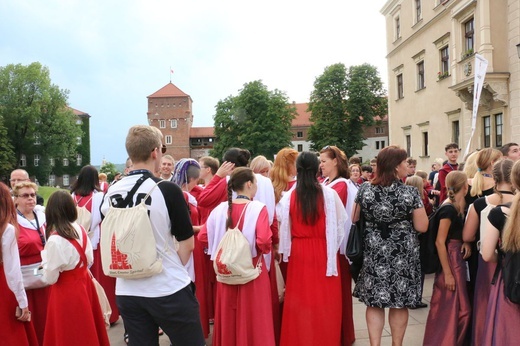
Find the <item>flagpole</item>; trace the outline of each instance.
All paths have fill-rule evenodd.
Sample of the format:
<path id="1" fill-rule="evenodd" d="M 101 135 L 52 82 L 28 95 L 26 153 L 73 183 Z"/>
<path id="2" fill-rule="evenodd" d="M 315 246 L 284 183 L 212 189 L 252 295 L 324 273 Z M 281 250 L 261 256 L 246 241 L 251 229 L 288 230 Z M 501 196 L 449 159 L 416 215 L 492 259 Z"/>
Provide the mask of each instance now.
<path id="1" fill-rule="evenodd" d="M 172 70 L 170 65 L 170 83 L 172 83 Z"/>

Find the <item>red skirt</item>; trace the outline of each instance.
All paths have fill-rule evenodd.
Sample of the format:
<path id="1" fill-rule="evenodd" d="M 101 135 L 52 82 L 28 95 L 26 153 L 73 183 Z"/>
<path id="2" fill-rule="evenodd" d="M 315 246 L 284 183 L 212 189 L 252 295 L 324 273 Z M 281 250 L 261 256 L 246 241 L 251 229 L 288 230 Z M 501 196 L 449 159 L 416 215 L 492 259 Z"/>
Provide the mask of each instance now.
<path id="1" fill-rule="evenodd" d="M 85 267 L 81 267 L 69 271 L 65 271 L 61 273 L 56 283 L 50 287 L 50 292 L 46 326 L 43 345 L 55 346 L 78 345 L 90 346 L 97 345 L 110 345 L 101 309 L 95 288 L 91 280 Z"/>
<path id="2" fill-rule="evenodd" d="M 0 340 L 3 345 L 7 345 L 26 346 L 26 345 L 35 346 L 39 345 L 33 325 L 33 322 L 22 322 L 17 320 L 15 314 L 18 303 L 14 294 L 8 287 L 5 275 L 3 264 L 0 264 L 0 294 L 2 301 L 0 305 Z"/>
<path id="3" fill-rule="evenodd" d="M 100 247 L 97 248 L 99 249 L 93 250 L 94 261 L 92 266 L 90 269 L 94 277 L 100 284 L 104 290 L 110 305 L 112 312 L 109 321 L 111 324 L 117 322 L 120 316 L 116 301 L 115 289 L 116 283 L 116 278 L 110 277 L 105 275 L 102 268 L 101 256 Z M 101 246 L 101 244 L 98 245 Z"/>
<path id="4" fill-rule="evenodd" d="M 195 246 L 193 252 L 193 256 L 195 276 L 195 288 L 196 286 L 195 294 L 197 299 L 199 303 L 199 307 L 200 319 L 202 326 L 205 339 L 208 338 L 210 332 L 209 319 L 209 312 L 207 300 L 207 276 L 205 272 L 206 270 L 206 266 L 205 262 L 207 257 L 204 253 L 204 249 L 202 244 L 198 240 L 195 236 Z"/>

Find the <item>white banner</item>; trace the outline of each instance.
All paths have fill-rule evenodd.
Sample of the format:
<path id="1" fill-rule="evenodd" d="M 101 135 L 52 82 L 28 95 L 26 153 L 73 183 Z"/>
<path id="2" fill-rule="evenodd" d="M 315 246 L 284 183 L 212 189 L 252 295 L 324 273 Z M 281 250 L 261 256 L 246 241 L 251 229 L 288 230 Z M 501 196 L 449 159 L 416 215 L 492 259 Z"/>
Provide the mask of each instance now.
<path id="1" fill-rule="evenodd" d="M 482 89 L 488 65 L 488 61 L 482 56 L 478 54 L 475 54 L 475 66 L 473 94 L 473 103 L 471 127 L 471 135 L 467 143 L 466 150 L 463 157 L 465 158 L 469 151 L 471 144 L 472 139 L 476 128 L 476 123 L 478 111 L 478 107 Z"/>

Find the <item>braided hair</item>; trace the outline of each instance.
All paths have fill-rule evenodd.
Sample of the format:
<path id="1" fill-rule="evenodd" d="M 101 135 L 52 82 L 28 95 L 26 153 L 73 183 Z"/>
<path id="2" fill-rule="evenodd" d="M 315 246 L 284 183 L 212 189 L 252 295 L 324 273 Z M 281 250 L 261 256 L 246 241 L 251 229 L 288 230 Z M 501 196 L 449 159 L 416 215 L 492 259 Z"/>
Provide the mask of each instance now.
<path id="1" fill-rule="evenodd" d="M 228 216 L 226 224 L 227 228 L 231 228 L 232 222 L 231 216 L 232 214 L 232 199 L 233 191 L 237 192 L 243 190 L 246 183 L 250 181 L 254 183 L 256 179 L 255 175 L 251 169 L 246 167 L 239 167 L 234 169 L 231 175 L 227 185 L 228 209 Z"/>

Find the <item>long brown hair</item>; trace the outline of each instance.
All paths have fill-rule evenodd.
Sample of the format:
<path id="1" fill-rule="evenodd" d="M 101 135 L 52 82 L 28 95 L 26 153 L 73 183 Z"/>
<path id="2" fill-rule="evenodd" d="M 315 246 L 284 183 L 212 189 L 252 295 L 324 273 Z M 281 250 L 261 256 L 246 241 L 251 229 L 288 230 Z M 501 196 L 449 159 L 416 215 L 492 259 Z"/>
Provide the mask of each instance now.
<path id="1" fill-rule="evenodd" d="M 448 198 L 451 203 L 455 208 L 458 212 L 458 213 L 462 215 L 464 210 L 465 205 L 459 206 L 454 196 L 463 188 L 467 185 L 467 181 L 468 179 L 466 173 L 459 171 L 450 171 L 447 176 L 445 180 Z"/>
<path id="2" fill-rule="evenodd" d="M 372 181 L 373 185 L 389 186 L 399 178 L 396 175 L 396 169 L 402 162 L 406 160 L 408 156 L 406 151 L 397 146 L 394 145 L 383 148 L 378 154 L 377 157 L 377 171 L 375 177 Z"/>
<path id="3" fill-rule="evenodd" d="M 2 182 L 0 182 L 0 242 L 8 224 L 12 224 L 15 228 L 15 235 L 18 239 L 18 230 L 17 216 L 16 209 L 14 204 L 8 187 Z M 3 262 L 2 249 L 0 245 L 0 262 Z"/>
<path id="4" fill-rule="evenodd" d="M 79 239 L 79 236 L 73 225 L 77 218 L 77 212 L 75 204 L 71 195 L 67 191 L 59 190 L 50 195 L 45 211 L 47 227 L 46 230 L 46 234 L 47 238 L 54 232 L 67 239 Z"/>
<path id="5" fill-rule="evenodd" d="M 520 250 L 520 188 L 520 160 L 515 162 L 512 169 L 511 174 L 511 178 L 513 185 L 517 191 L 515 195 L 510 209 L 510 213 L 505 225 L 502 238 L 502 249 L 507 252 L 519 252 Z"/>
<path id="6" fill-rule="evenodd" d="M 285 191 L 290 178 L 289 173 L 290 167 L 295 166 L 295 163 L 298 156 L 298 152 L 292 148 L 282 148 L 277 154 L 272 168 L 270 172 L 270 178 L 272 182 L 275 193 L 275 202 L 278 203 L 281 198 L 282 192 Z"/>
<path id="7" fill-rule="evenodd" d="M 320 155 L 326 153 L 331 160 L 336 159 L 337 161 L 337 170 L 338 176 L 346 179 L 350 179 L 350 174 L 348 166 L 348 159 L 346 155 L 342 150 L 335 146 L 326 146 L 320 151 Z"/>

